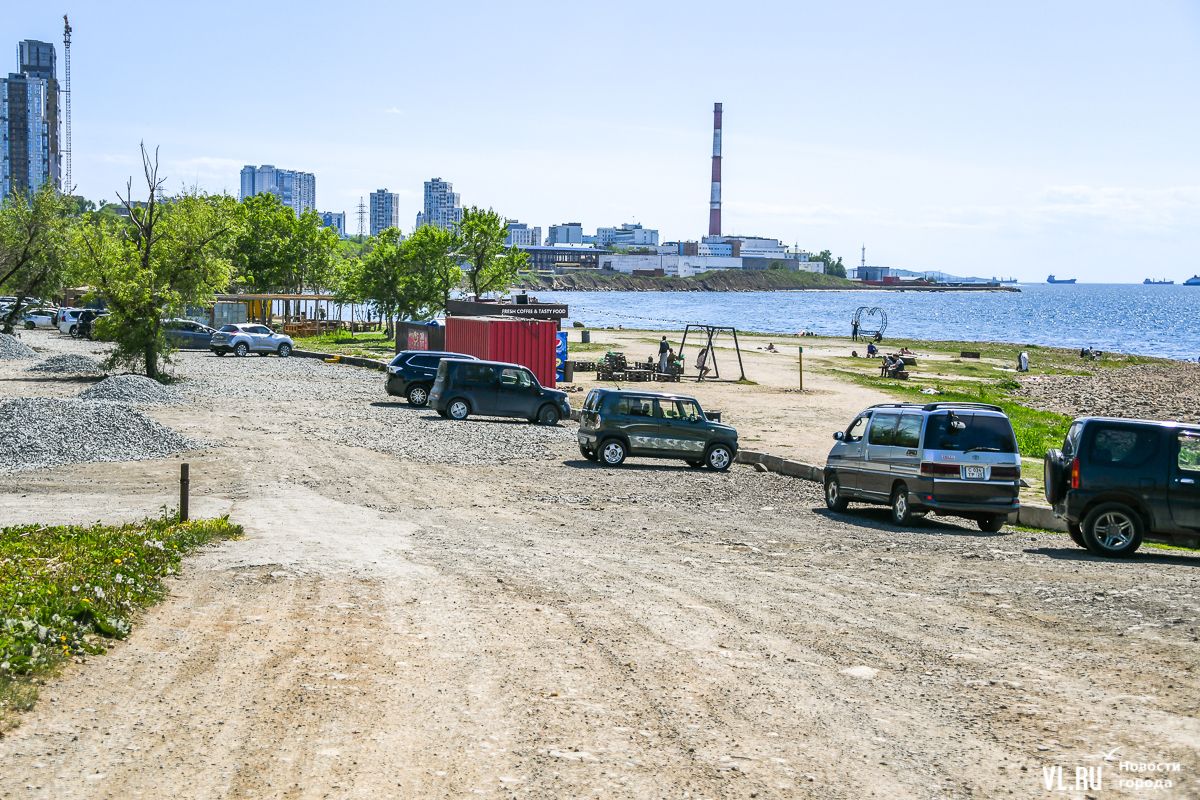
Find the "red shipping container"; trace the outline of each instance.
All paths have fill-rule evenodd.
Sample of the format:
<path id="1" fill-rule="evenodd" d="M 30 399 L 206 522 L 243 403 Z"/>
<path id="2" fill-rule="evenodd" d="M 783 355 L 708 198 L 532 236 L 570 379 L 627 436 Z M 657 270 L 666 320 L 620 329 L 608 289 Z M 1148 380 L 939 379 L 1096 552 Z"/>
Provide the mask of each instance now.
<path id="1" fill-rule="evenodd" d="M 530 369 L 543 387 L 556 388 L 556 352 L 558 324 L 550 320 L 519 320 L 485 317 L 447 317 L 446 322 L 446 350 L 475 356 L 484 360 L 519 364 Z"/>

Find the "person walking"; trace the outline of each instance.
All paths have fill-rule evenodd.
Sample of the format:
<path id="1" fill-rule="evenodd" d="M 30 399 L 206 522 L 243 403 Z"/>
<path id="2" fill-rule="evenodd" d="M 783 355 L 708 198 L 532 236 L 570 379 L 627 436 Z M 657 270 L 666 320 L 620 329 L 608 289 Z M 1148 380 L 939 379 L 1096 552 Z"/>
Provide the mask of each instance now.
<path id="1" fill-rule="evenodd" d="M 671 348 L 665 335 L 661 339 L 659 346 L 659 364 L 658 373 L 668 373 L 668 365 L 669 353 Z"/>

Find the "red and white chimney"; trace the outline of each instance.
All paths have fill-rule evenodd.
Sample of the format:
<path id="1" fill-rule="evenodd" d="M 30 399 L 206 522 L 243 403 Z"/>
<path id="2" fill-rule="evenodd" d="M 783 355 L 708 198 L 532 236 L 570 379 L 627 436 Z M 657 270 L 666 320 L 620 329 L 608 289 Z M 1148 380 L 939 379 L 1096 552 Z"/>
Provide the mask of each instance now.
<path id="1" fill-rule="evenodd" d="M 721 232 L 721 140 L 722 118 L 722 103 L 714 103 L 714 124 L 710 210 L 709 231 L 709 236 L 719 236 Z"/>

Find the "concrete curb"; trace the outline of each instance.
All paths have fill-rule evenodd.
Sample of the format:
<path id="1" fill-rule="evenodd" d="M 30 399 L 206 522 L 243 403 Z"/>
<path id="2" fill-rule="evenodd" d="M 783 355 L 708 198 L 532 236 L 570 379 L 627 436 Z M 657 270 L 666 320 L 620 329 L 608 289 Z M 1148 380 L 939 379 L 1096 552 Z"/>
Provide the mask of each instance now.
<path id="1" fill-rule="evenodd" d="M 747 450 L 740 450 L 735 457 L 735 463 L 756 464 L 762 465 L 767 471 L 788 475 L 823 484 L 824 476 L 823 467 L 816 466 L 759 452 Z M 1044 506 L 1022 504 L 1018 512 L 1009 516 L 1009 524 L 1058 532 L 1068 532 L 1065 520 L 1055 517 L 1052 508 Z"/>
<path id="2" fill-rule="evenodd" d="M 337 363 L 352 366 L 363 367 L 383 372 L 387 369 L 389 363 L 369 358 L 350 356 L 312 351 L 306 351 L 294 349 L 291 353 L 293 357 L 320 359 L 324 360 L 338 356 Z"/>

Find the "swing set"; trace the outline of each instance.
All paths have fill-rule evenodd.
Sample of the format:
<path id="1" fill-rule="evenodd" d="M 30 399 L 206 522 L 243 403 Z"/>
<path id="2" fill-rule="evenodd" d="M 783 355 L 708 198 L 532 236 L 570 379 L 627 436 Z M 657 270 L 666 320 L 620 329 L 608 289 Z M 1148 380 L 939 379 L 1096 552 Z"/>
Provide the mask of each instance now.
<path id="1" fill-rule="evenodd" d="M 697 377 L 697 381 L 706 380 L 721 380 L 719 369 L 714 348 L 714 343 L 722 332 L 729 332 L 732 336 L 740 373 L 740 380 L 745 380 L 744 368 L 742 362 L 740 347 L 738 341 L 736 328 L 729 326 L 721 326 L 694 324 L 687 324 L 679 350 L 679 357 L 686 365 L 685 348 L 689 334 L 694 333 L 704 344 L 702 349 L 707 352 L 705 366 L 709 368 L 712 377 L 706 378 L 703 373 Z M 730 382 L 734 379 L 723 379 Z"/>

